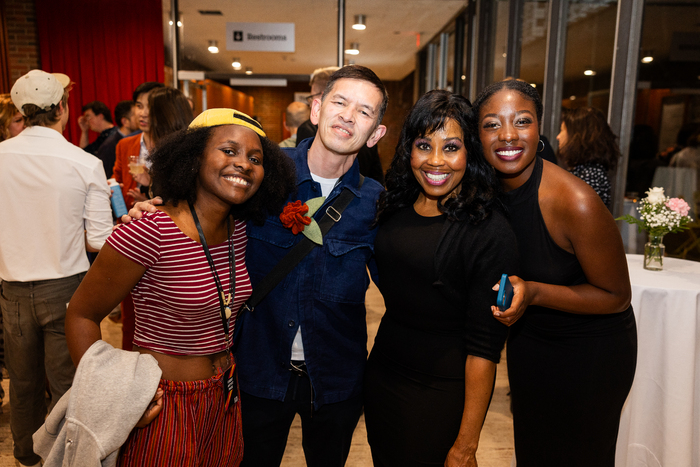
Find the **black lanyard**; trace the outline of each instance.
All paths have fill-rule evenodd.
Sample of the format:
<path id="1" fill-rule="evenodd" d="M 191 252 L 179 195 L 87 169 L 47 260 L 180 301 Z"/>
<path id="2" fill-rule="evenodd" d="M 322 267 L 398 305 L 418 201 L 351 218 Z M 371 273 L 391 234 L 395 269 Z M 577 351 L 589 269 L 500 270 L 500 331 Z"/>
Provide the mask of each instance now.
<path id="1" fill-rule="evenodd" d="M 235 294 L 236 271 L 234 266 L 235 248 L 231 239 L 231 232 L 230 217 L 227 217 L 227 229 L 228 235 L 227 240 L 229 244 L 229 256 L 228 254 L 230 275 L 229 300 L 227 304 L 225 300 L 225 295 L 222 284 L 216 271 L 216 268 L 206 242 L 204 234 L 193 204 L 189 204 L 192 216 L 199 234 L 200 240 L 214 278 L 218 293 L 220 308 L 220 314 L 225 334 L 227 346 L 230 347 L 229 342 L 229 330 L 228 319 L 231 315 L 231 308 Z"/>

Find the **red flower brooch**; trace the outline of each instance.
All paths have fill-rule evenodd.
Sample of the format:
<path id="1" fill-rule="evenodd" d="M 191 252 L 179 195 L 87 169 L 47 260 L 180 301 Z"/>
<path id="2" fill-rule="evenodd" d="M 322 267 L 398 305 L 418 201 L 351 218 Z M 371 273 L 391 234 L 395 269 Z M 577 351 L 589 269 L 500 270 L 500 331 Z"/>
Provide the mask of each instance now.
<path id="1" fill-rule="evenodd" d="M 287 203 L 279 217 L 284 227 L 290 229 L 294 235 L 301 233 L 314 242 L 320 245 L 322 244 L 322 235 L 319 227 L 316 221 L 311 217 L 322 205 L 326 197 L 319 197 L 308 200 L 305 204 L 299 200 Z"/>
<path id="2" fill-rule="evenodd" d="M 302 204 L 301 199 L 293 202 L 289 202 L 284 208 L 279 217 L 284 227 L 291 229 L 293 234 L 296 235 L 304 230 L 304 227 L 310 224 L 312 220 L 311 216 L 306 218 L 305 214 L 309 212 L 309 208 L 306 204 Z"/>

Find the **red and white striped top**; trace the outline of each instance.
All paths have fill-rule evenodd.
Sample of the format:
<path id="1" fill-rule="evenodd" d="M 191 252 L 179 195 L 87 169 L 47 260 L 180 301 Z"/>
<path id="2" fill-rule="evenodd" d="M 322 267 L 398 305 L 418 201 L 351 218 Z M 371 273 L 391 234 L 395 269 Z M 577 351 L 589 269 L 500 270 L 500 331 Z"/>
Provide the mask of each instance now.
<path id="1" fill-rule="evenodd" d="M 136 317 L 134 345 L 162 353 L 173 355 L 207 355 L 226 350 L 226 346 L 216 285 L 202 245 L 186 236 L 165 212 L 159 211 L 155 213 L 145 213 L 143 218 L 115 230 L 106 242 L 125 257 L 147 268 L 146 272 L 132 291 Z M 251 295 L 252 289 L 245 262 L 247 239 L 245 222 L 236 220 L 233 234 L 227 242 L 208 246 L 225 293 L 228 293 L 230 280 L 228 256 L 228 244 L 232 239 L 235 249 L 236 286 L 228 332 L 232 337 L 237 313 L 241 306 Z"/>

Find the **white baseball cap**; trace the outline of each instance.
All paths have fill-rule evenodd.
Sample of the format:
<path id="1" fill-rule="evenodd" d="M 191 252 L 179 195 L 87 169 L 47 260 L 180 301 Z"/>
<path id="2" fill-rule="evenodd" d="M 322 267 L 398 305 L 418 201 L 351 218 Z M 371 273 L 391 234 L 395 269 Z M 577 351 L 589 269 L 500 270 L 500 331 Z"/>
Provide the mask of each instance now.
<path id="1" fill-rule="evenodd" d="M 65 87 L 70 84 L 70 79 L 67 75 L 60 73 L 51 74 L 40 70 L 31 70 L 25 75 L 21 77 L 16 81 L 11 90 L 11 99 L 21 114 L 26 116 L 23 109 L 24 104 L 33 104 L 45 110 L 50 110 L 60 102 L 63 96 Z"/>

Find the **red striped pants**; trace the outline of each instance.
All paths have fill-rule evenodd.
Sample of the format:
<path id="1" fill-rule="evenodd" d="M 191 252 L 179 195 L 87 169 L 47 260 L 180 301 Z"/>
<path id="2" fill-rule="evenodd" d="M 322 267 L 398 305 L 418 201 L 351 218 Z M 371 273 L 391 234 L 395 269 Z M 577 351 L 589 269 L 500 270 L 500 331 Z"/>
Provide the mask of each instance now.
<path id="1" fill-rule="evenodd" d="M 184 382 L 161 380 L 159 386 L 164 391 L 163 400 L 163 409 L 156 419 L 144 428 L 135 428 L 121 449 L 118 461 L 118 467 L 236 467 L 240 464 L 243 453 L 243 443 L 241 423 L 240 401 L 230 407 L 228 411 L 224 411 L 224 395 L 222 375 L 220 374 L 205 380 Z"/>

